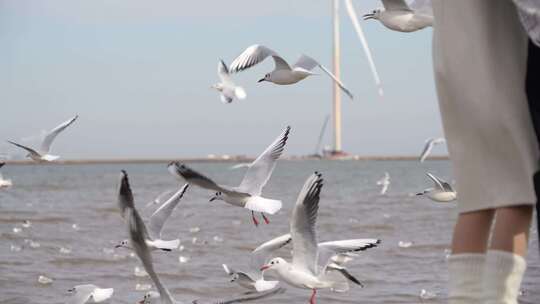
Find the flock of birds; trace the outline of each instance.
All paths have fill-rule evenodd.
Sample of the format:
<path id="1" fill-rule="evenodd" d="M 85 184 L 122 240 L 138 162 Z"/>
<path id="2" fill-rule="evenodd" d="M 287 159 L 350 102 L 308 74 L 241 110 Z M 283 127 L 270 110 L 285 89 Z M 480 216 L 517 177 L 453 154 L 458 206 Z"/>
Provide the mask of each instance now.
<path id="1" fill-rule="evenodd" d="M 318 243 L 316 227 L 320 196 L 324 181 L 321 173 L 316 172 L 308 177 L 300 191 L 289 221 L 291 232 L 263 243 L 251 252 L 249 269 L 241 271 L 224 264 L 223 268 L 232 281 L 248 291 L 238 297 L 213 303 L 234 303 L 255 300 L 285 292 L 278 284 L 283 281 L 292 287 L 311 290 L 310 304 L 314 304 L 317 290 L 328 289 L 338 293 L 348 291 L 350 282 L 360 286 L 364 285 L 344 266 L 362 251 L 377 247 L 381 240 L 375 238 L 336 240 Z M 190 184 L 213 192 L 208 201 L 222 201 L 233 206 L 247 209 L 255 226 L 260 224 L 257 213 L 267 225 L 271 222 L 268 216 L 276 214 L 282 207 L 282 201 L 262 196 L 262 192 L 285 148 L 291 129 L 287 126 L 274 141 L 251 163 L 241 165 L 247 168 L 243 179 L 238 186 L 219 185 L 210 178 L 180 162 L 173 162 L 168 165 L 168 171 L 177 179 L 187 182 L 174 193 L 165 192 L 146 206 L 161 204 L 145 224 L 136 207 L 127 172 L 122 171 L 118 193 L 118 206 L 127 230 L 127 237 L 115 246 L 132 250 L 139 259 L 153 282 L 157 291 L 147 292 L 139 303 L 143 304 L 158 303 L 179 303 L 161 281 L 154 269 L 153 251 L 172 251 L 179 247 L 180 239 L 168 240 L 163 239 L 161 232 L 167 220 L 179 204 Z M 315 68 L 319 68 L 325 73 L 352 99 L 353 95 L 340 80 L 316 60 L 303 54 L 292 66 L 275 51 L 263 45 L 251 45 L 228 66 L 221 59 L 218 64 L 218 74 L 221 82 L 212 86 L 219 92 L 222 102 L 229 103 L 236 99 L 244 99 L 247 95 L 243 88 L 232 82 L 231 74 L 246 70 L 271 57 L 275 64 L 274 70 L 264 75 L 258 82 L 266 81 L 279 85 L 294 84 L 312 75 Z M 364 19 L 376 19 L 390 29 L 405 32 L 415 31 L 431 25 L 433 20 L 429 1 L 415 1 L 409 6 L 404 0 L 383 0 L 384 9 L 378 9 L 369 14 L 364 15 Z M 10 143 L 26 151 L 29 158 L 37 162 L 49 162 L 57 160 L 59 156 L 50 154 L 52 143 L 59 134 L 74 123 L 79 117 L 75 116 L 47 133 L 39 148 L 31 148 L 12 141 Z M 90 301 L 97 303 L 106 301 L 112 297 L 115 289 L 86 284 L 74 286 L 71 290 L 70 304 L 81 304 Z M 439 202 L 449 202 L 456 199 L 457 194 L 448 183 L 432 174 L 426 173 L 435 185 L 417 194 Z M 444 138 L 428 139 L 418 161 L 423 162 L 435 146 L 444 143 Z M 292 246 L 292 261 L 274 255 L 275 251 L 288 246 Z M 387 171 L 384 177 L 376 183 L 381 186 L 380 195 L 386 194 L 390 184 L 390 176 Z M 11 180 L 4 179 L 0 174 L 0 188 L 13 186 Z M 164 197 L 169 197 L 165 202 L 160 204 Z"/>

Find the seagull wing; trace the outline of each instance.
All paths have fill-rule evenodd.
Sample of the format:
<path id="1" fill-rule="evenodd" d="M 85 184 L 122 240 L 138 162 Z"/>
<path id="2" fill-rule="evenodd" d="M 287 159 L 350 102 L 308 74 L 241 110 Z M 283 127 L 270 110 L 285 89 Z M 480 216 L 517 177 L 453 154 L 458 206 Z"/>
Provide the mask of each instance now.
<path id="1" fill-rule="evenodd" d="M 99 303 L 105 301 L 110 298 L 111 298 L 114 292 L 114 289 L 112 288 L 108 288 L 104 289 L 100 288 L 95 288 L 92 294 L 92 299 L 93 297 L 94 302 Z"/>
<path id="2" fill-rule="evenodd" d="M 389 11 L 390 10 L 410 10 L 409 6 L 407 4 L 404 0 L 382 0 L 383 5 L 385 9 L 385 10 Z"/>
<path id="3" fill-rule="evenodd" d="M 218 75 L 223 84 L 230 85 L 232 84 L 232 82 L 228 68 L 224 61 L 221 58 L 220 61 L 218 63 Z"/>
<path id="4" fill-rule="evenodd" d="M 303 69 L 309 71 L 318 66 L 320 68 L 333 79 L 344 92 L 353 100 L 353 96 L 351 92 L 346 88 L 342 82 L 338 79 L 325 67 L 319 63 L 314 59 L 308 56 L 303 54 L 294 65 L 294 68 L 298 68 Z"/>
<path id="5" fill-rule="evenodd" d="M 64 130 L 77 120 L 78 116 L 77 114 L 76 116 L 65 122 L 61 124 L 52 130 L 47 134 L 46 135 L 42 142 L 41 147 L 41 152 L 46 153 L 44 154 L 49 153 L 52 143 L 57 136 Z"/>
<path id="6" fill-rule="evenodd" d="M 70 297 L 66 303 L 69 304 L 83 304 L 87 302 L 90 298 L 92 296 L 92 292 L 97 288 L 97 286 L 90 284 L 86 284 L 82 285 L 78 285 L 73 288 L 73 292 L 71 297 Z"/>
<path id="7" fill-rule="evenodd" d="M 424 161 L 427 157 L 431 151 L 433 147 L 434 143 L 434 139 L 429 138 L 426 142 L 419 158 L 420 162 L 424 162 Z"/>
<path id="8" fill-rule="evenodd" d="M 437 189 L 445 191 L 445 188 L 441 182 L 441 180 L 439 178 L 428 172 L 426 174 L 434 183 Z"/>
<path id="9" fill-rule="evenodd" d="M 318 207 L 320 196 L 320 192 L 323 185 L 323 180 L 320 173 L 316 172 L 307 179 L 299 195 L 295 206 L 293 210 L 290 226 L 293 246 L 293 266 L 303 269 L 310 272 L 315 275 L 318 273 L 317 268 L 317 260 L 318 252 L 315 227 L 318 211 Z"/>
<path id="10" fill-rule="evenodd" d="M 275 251 L 289 244 L 292 240 L 291 234 L 286 234 L 275 238 L 262 244 L 251 252 L 250 267 L 250 272 L 254 273 L 256 279 L 262 278 L 262 274 L 261 274 L 259 269 L 264 265 L 265 265 Z"/>
<path id="11" fill-rule="evenodd" d="M 126 216 L 128 219 L 128 232 L 131 244 L 135 253 L 138 257 L 158 290 L 159 294 L 160 292 L 161 303 L 166 304 L 173 304 L 177 303 L 172 297 L 172 296 L 165 286 L 163 286 L 153 267 L 153 263 L 151 254 L 146 243 L 147 235 L 146 228 L 142 219 L 136 210 L 128 207 Z"/>
<path id="12" fill-rule="evenodd" d="M 185 165 L 178 162 L 173 162 L 168 165 L 169 172 L 175 176 L 184 178 L 187 182 L 209 190 L 213 190 L 217 192 L 231 193 L 233 191 L 217 184 L 209 178 L 190 168 Z"/>
<path id="13" fill-rule="evenodd" d="M 161 239 L 161 232 L 163 227 L 165 223 L 172 213 L 180 201 L 183 196 L 189 185 L 190 184 L 185 184 L 182 188 L 177 191 L 171 198 L 157 209 L 151 216 L 149 220 L 149 230 L 151 235 L 153 239 Z"/>
<path id="14" fill-rule="evenodd" d="M 118 193 L 118 199 L 117 203 L 121 213 L 121 215 L 125 220 L 126 216 L 127 209 L 135 209 L 133 196 L 129 181 L 128 175 L 126 171 L 122 170 L 121 173 L 121 178 Z"/>
<path id="15" fill-rule="evenodd" d="M 12 144 L 27 151 L 34 156 L 38 158 L 42 156 L 41 155 L 33 149 L 19 144 L 11 141 L 8 141 L 8 143 Z"/>
<path id="16" fill-rule="evenodd" d="M 319 265 L 325 269 L 330 263 L 335 262 L 334 259 L 338 256 L 350 253 L 355 253 L 376 247 L 381 241 L 378 239 L 352 239 L 350 240 L 343 240 L 337 241 L 323 242 L 318 244 L 319 254 Z"/>
<path id="17" fill-rule="evenodd" d="M 257 44 L 249 47 L 236 58 L 230 65 L 229 70 L 233 73 L 245 70 L 261 62 L 270 56 L 274 59 L 275 65 L 275 70 L 279 70 L 284 69 L 290 70 L 291 69 L 288 63 L 280 56 L 274 51 L 262 45 L 257 45 Z"/>
<path id="18" fill-rule="evenodd" d="M 409 7 L 416 13 L 419 13 L 425 15 L 433 16 L 432 0 L 415 0 L 414 1 L 410 3 Z"/>
<path id="19" fill-rule="evenodd" d="M 260 195 L 263 188 L 269 179 L 275 167 L 277 161 L 282 154 L 287 141 L 290 130 L 289 125 L 274 141 L 270 146 L 268 146 L 262 154 L 258 156 L 256 160 L 251 163 L 248 168 L 240 185 L 237 189 L 242 192 L 248 193 L 252 195 Z"/>

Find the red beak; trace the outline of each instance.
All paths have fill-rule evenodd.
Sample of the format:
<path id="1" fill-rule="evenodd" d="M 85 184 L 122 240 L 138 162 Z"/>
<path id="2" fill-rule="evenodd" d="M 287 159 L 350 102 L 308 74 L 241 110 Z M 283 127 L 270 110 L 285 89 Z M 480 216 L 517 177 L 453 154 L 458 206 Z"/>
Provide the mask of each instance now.
<path id="1" fill-rule="evenodd" d="M 264 271 L 270 268 L 270 266 L 269 265 L 265 265 L 261 267 L 260 270 L 260 271 Z"/>

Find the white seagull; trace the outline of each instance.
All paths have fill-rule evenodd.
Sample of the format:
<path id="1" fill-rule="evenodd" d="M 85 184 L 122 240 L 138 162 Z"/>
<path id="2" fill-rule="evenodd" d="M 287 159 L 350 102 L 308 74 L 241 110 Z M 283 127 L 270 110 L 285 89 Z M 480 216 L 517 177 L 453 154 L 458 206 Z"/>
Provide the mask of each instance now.
<path id="1" fill-rule="evenodd" d="M 181 199 L 188 187 L 188 184 L 185 184 L 166 202 L 157 209 L 151 216 L 149 220 L 149 236 L 146 241 L 149 248 L 153 250 L 171 251 L 180 245 L 180 239 L 170 240 L 162 240 L 162 230 L 165 223 L 179 203 Z M 118 204 L 122 215 L 125 219 L 125 214 L 127 209 L 133 209 L 137 212 L 134 206 L 134 199 L 129 184 L 127 174 L 123 170 L 118 197 Z M 123 247 L 124 248 L 132 249 L 132 245 L 128 239 L 125 239 L 115 246 L 117 248 Z"/>
<path id="2" fill-rule="evenodd" d="M 151 252 L 147 241 L 149 236 L 144 222 L 136 210 L 131 206 L 126 206 L 124 210 L 128 229 L 129 239 L 135 253 L 140 260 L 155 286 L 158 292 L 151 291 L 146 293 L 143 298 L 139 303 L 144 304 L 160 303 L 161 304 L 182 304 L 182 302 L 175 300 L 168 289 L 163 285 L 154 269 Z M 216 301 L 213 303 L 227 304 L 259 299 L 284 291 L 276 289 L 266 293 L 249 296 L 245 296 L 222 301 Z M 132 196 L 127 175 L 123 170 L 121 183 L 125 185 L 125 196 Z"/>
<path id="3" fill-rule="evenodd" d="M 236 98 L 240 100 L 246 99 L 246 95 L 245 90 L 241 87 L 234 84 L 232 80 L 228 69 L 225 63 L 221 59 L 218 63 L 218 75 L 221 82 L 216 84 L 212 85 L 212 88 L 215 89 L 221 93 L 220 96 L 222 103 L 230 103 Z"/>
<path id="4" fill-rule="evenodd" d="M 272 72 L 268 73 L 261 79 L 257 82 L 268 81 L 280 85 L 288 85 L 296 83 L 312 75 L 317 75 L 311 71 L 316 67 L 318 67 L 331 77 L 348 96 L 352 99 L 353 97 L 352 93 L 344 86 L 342 82 L 338 79 L 325 67 L 312 58 L 306 55 L 302 55 L 295 64 L 291 66 L 276 52 L 265 46 L 256 44 L 249 47 L 234 60 L 231 64 L 229 70 L 233 73 L 245 70 L 263 61 L 270 56 L 274 60 L 275 68 Z"/>
<path id="5" fill-rule="evenodd" d="M 9 179 L 4 179 L 0 171 L 0 188 L 8 187 L 12 186 L 12 181 Z M 1 164 L 0 162 L 0 169 L 6 164 L 2 162 Z"/>
<path id="6" fill-rule="evenodd" d="M 93 303 L 100 303 L 105 301 L 111 298 L 115 289 L 109 288 L 104 289 L 92 284 L 84 284 L 82 285 L 77 285 L 67 291 L 71 293 L 71 298 L 67 301 L 67 304 L 83 304 L 88 302 Z"/>
<path id="7" fill-rule="evenodd" d="M 78 115 L 65 122 L 61 124 L 46 134 L 42 142 L 39 150 L 37 151 L 33 149 L 19 144 L 12 141 L 8 141 L 8 142 L 29 152 L 26 156 L 37 162 L 48 162 L 56 160 L 60 158 L 60 156 L 53 155 L 49 154 L 51 149 L 51 146 L 55 138 L 64 130 L 77 120 L 78 116 Z"/>
<path id="8" fill-rule="evenodd" d="M 434 188 L 429 188 L 423 191 L 424 192 L 417 193 L 417 196 L 426 196 L 432 200 L 438 202 L 450 202 L 456 200 L 457 196 L 456 192 L 449 183 L 437 177 L 430 173 L 426 173 L 429 178 L 434 182 Z"/>
<path id="9" fill-rule="evenodd" d="M 425 144 L 419 159 L 420 162 L 424 162 L 424 160 L 428 157 L 432 150 L 435 145 L 437 145 L 445 143 L 445 138 L 430 138 L 425 141 Z"/>
<path id="10" fill-rule="evenodd" d="M 293 248 L 293 256 L 292 263 L 287 262 L 283 258 L 277 257 L 261 267 L 261 271 L 273 270 L 280 280 L 298 288 L 311 289 L 312 293 L 309 303 L 314 304 L 317 289 L 330 289 L 337 292 L 342 292 L 348 290 L 348 283 L 331 276 L 332 268 L 337 260 L 333 258 L 338 254 L 344 254 L 355 250 L 353 246 L 347 246 L 350 241 L 328 242 L 326 250 L 321 249 L 321 244 L 317 244 L 315 227 L 318 211 L 319 196 L 323 183 L 322 175 L 316 172 L 307 179 L 299 195 L 293 211 L 290 226 Z M 375 239 L 366 239 L 366 248 L 375 246 L 379 241 Z"/>
<path id="11" fill-rule="evenodd" d="M 377 185 L 383 186 L 382 187 L 380 193 L 382 195 L 386 194 L 387 191 L 390 184 L 390 176 L 388 172 L 385 172 L 385 174 L 383 178 L 378 181 L 377 180 Z"/>
<path id="12" fill-rule="evenodd" d="M 258 222 L 254 215 L 254 212 L 260 212 L 267 225 L 269 221 L 263 213 L 274 214 L 282 208 L 282 202 L 278 200 L 268 199 L 261 196 L 263 188 L 269 179 L 275 167 L 277 161 L 283 152 L 290 132 L 290 127 L 287 127 L 269 147 L 250 164 L 240 185 L 236 187 L 232 187 L 219 185 L 207 177 L 178 162 L 171 162 L 168 167 L 169 171 L 175 176 L 184 178 L 188 183 L 193 184 L 206 189 L 216 191 L 215 196 L 210 199 L 210 201 L 221 200 L 233 205 L 251 210 L 254 224 L 258 227 Z"/>
<path id="13" fill-rule="evenodd" d="M 250 266 L 248 272 L 238 271 L 228 267 L 225 263 L 222 265 L 225 271 L 231 277 L 231 282 L 235 282 L 239 285 L 251 291 L 262 292 L 275 288 L 280 281 L 266 281 L 260 269 L 261 265 L 265 264 L 268 260 L 273 252 L 287 245 L 291 240 L 290 234 L 281 236 L 264 243 L 252 251 L 250 257 Z"/>
<path id="14" fill-rule="evenodd" d="M 385 9 L 375 9 L 372 13 L 363 15 L 364 20 L 372 19 L 379 20 L 383 25 L 392 30 L 402 32 L 411 32 L 420 30 L 433 25 L 433 16 L 431 0 L 415 0 L 409 5 L 403 0 L 381 0 Z"/>

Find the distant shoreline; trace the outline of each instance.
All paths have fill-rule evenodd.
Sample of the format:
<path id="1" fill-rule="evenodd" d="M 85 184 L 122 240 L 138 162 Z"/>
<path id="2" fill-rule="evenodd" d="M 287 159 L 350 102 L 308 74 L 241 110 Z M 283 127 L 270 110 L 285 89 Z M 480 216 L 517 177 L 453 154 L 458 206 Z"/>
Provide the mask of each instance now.
<path id="1" fill-rule="evenodd" d="M 214 157 L 182 158 L 135 158 L 131 159 L 127 158 L 123 159 L 89 159 L 67 160 L 63 160 L 47 163 L 37 163 L 30 160 L 1 160 L 10 165 L 32 165 L 36 164 L 55 165 L 99 164 L 143 164 L 164 163 L 168 163 L 172 161 L 189 162 L 229 163 L 252 162 L 254 158 L 239 156 L 218 156 Z M 316 160 L 333 161 L 355 160 L 356 161 L 413 161 L 418 160 L 418 156 L 368 156 L 351 155 L 343 157 L 329 157 L 321 158 L 310 156 L 287 156 L 280 158 L 289 161 Z M 442 156 L 432 156 L 427 158 L 427 160 L 450 160 L 446 154 Z"/>

